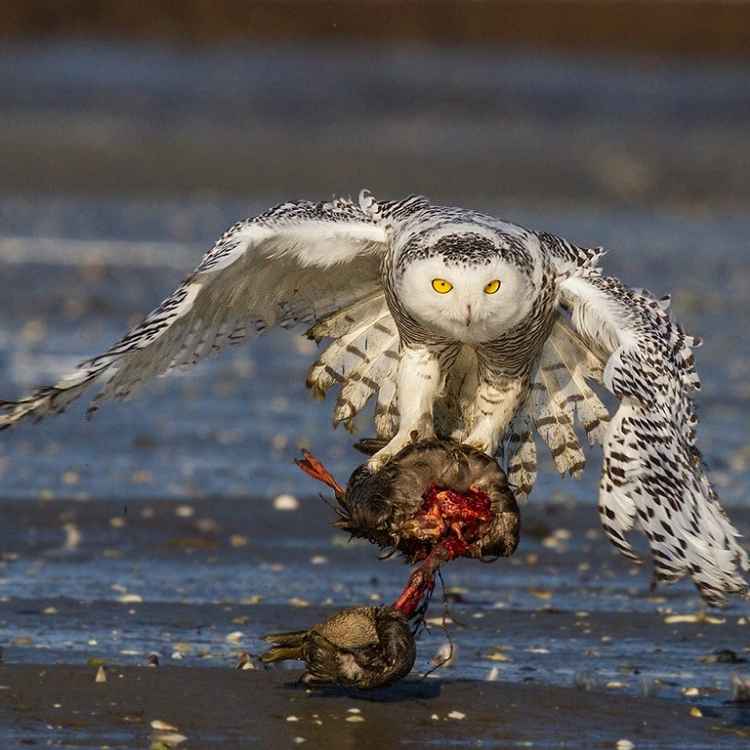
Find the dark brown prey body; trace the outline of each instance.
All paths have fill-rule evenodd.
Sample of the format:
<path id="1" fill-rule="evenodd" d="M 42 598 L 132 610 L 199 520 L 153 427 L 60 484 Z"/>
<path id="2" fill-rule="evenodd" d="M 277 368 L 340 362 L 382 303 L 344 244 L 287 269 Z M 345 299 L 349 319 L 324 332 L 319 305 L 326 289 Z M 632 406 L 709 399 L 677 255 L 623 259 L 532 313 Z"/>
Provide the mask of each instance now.
<path id="1" fill-rule="evenodd" d="M 362 688 L 383 687 L 409 674 L 416 654 L 414 636 L 409 624 L 425 611 L 436 573 L 442 563 L 459 557 L 482 558 L 512 555 L 519 539 L 519 515 L 515 499 L 497 462 L 477 449 L 448 440 L 434 439 L 411 443 L 374 474 L 365 464 L 354 471 L 346 488 L 342 487 L 316 458 L 307 451 L 297 465 L 311 476 L 334 489 L 339 517 L 335 525 L 355 536 L 369 539 L 383 548 L 400 551 L 410 563 L 420 563 L 391 607 L 359 607 L 341 611 L 309 630 L 265 636 L 272 646 L 262 657 L 266 663 L 292 658 L 306 662 L 303 680 L 309 684 L 335 684 Z"/>
<path id="2" fill-rule="evenodd" d="M 394 606 L 409 618 L 415 613 L 425 595 L 432 590 L 434 574 L 441 563 L 459 557 L 484 558 L 511 555 L 517 546 L 520 529 L 518 508 L 503 471 L 494 459 L 472 447 L 450 440 L 434 438 L 415 442 L 405 447 L 377 472 L 372 472 L 365 463 L 353 472 L 346 488 L 342 487 L 316 458 L 307 452 L 298 464 L 306 473 L 331 487 L 335 493 L 339 518 L 334 525 L 358 537 L 365 538 L 382 547 L 402 552 L 411 564 L 422 561 Z"/>
<path id="3" fill-rule="evenodd" d="M 337 612 L 324 622 L 304 631 L 270 634 L 263 638 L 273 645 L 261 658 L 266 663 L 289 659 L 303 660 L 307 666 L 301 680 L 307 684 L 329 684 L 366 689 L 386 686 L 406 676 L 412 669 L 416 655 L 414 637 L 406 619 L 399 611 L 389 607 L 358 607 Z"/>
<path id="4" fill-rule="evenodd" d="M 517 546 L 519 535 L 519 517 L 518 508 L 504 473 L 495 460 L 472 447 L 443 439 L 431 439 L 411 443 L 374 474 L 365 463 L 354 471 L 346 487 L 341 487 L 318 461 L 309 453 L 297 464 L 307 473 L 332 487 L 336 496 L 339 518 L 334 525 L 360 538 L 365 538 L 385 549 L 395 549 L 404 554 L 411 563 L 425 558 L 437 542 L 453 536 L 466 544 L 460 555 L 473 558 L 510 556 Z M 468 535 L 464 527 L 478 521 Z M 488 512 L 482 501 L 482 495 L 489 500 Z M 446 490 L 453 494 L 453 498 L 440 494 Z"/>

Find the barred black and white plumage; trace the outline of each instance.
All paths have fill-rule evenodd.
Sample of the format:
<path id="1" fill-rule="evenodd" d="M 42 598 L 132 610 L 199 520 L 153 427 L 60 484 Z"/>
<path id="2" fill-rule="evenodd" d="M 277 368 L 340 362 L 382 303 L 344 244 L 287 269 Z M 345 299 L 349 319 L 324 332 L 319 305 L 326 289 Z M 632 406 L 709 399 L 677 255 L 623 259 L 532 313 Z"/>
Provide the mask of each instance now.
<path id="1" fill-rule="evenodd" d="M 364 190 L 357 201 L 289 202 L 230 227 L 181 286 L 121 340 L 56 383 L 13 402 L 3 402 L 0 429 L 62 411 L 91 384 L 102 386 L 91 411 L 104 399 L 126 397 L 143 382 L 274 326 L 308 326 L 308 336 L 328 344 L 308 373 L 308 384 L 319 397 L 335 386 L 340 389 L 333 420 L 349 427 L 371 397 L 376 400 L 375 429 L 388 443 L 371 461 L 379 467 L 413 438 L 450 437 L 493 455 L 502 453 L 510 481 L 519 497 L 531 492 L 537 473 L 536 435 L 549 447 L 558 472 L 579 476 L 586 462 L 575 427 L 604 449 L 599 509 L 606 534 L 624 555 L 635 556 L 624 534 L 637 525 L 649 538 L 658 576 L 669 581 L 690 575 L 708 603 L 721 603 L 727 594 L 745 593 L 748 559 L 711 486 L 695 442 L 696 417 L 690 393 L 699 385 L 691 352 L 696 343 L 674 321 L 665 302 L 603 275 L 597 266 L 603 251 L 577 246 L 553 234 L 537 232 L 474 211 L 437 206 L 420 197 L 378 202 Z M 612 420 L 590 383 L 601 384 L 621 401 Z"/>

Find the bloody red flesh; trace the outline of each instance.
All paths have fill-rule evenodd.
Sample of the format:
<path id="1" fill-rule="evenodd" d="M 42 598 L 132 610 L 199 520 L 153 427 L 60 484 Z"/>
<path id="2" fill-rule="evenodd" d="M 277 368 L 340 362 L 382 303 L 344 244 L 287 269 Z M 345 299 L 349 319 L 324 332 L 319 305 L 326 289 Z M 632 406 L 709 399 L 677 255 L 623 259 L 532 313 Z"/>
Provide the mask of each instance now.
<path id="1" fill-rule="evenodd" d="M 409 619 L 419 610 L 421 604 L 434 588 L 434 577 L 441 564 L 467 554 L 471 547 L 480 537 L 483 524 L 490 522 L 494 518 L 490 497 L 484 491 L 471 487 L 462 493 L 432 483 L 422 495 L 423 502 L 416 514 L 401 525 L 399 532 L 401 539 L 400 549 L 414 561 L 423 561 L 412 573 L 405 588 L 392 606 Z M 303 451 L 303 459 L 295 462 L 306 474 L 330 487 L 338 497 L 343 497 L 347 491 L 335 479 L 320 461 L 308 451 Z"/>
<path id="2" fill-rule="evenodd" d="M 419 608 L 422 602 L 431 592 L 434 587 L 435 574 L 441 563 L 452 559 L 450 551 L 445 544 L 438 544 L 412 573 L 406 585 L 392 607 L 400 611 L 409 620 Z"/>
<path id="3" fill-rule="evenodd" d="M 441 488 L 433 483 L 423 495 L 424 501 L 421 509 L 415 518 L 416 522 L 439 528 L 439 536 L 449 542 L 451 537 L 456 541 L 468 544 L 476 540 L 481 524 L 490 521 L 492 517 L 491 501 L 487 494 L 471 487 L 464 493 L 459 493 L 447 488 Z M 465 550 L 456 549 L 456 554 L 460 556 Z"/>
<path id="4" fill-rule="evenodd" d="M 409 523 L 409 532 L 419 541 L 414 550 L 414 558 L 424 560 L 412 573 L 406 586 L 392 606 L 409 618 L 415 613 L 424 599 L 433 590 L 435 573 L 441 564 L 464 555 L 478 538 L 482 525 L 492 520 L 493 516 L 490 498 L 486 493 L 471 487 L 464 494 L 432 484 L 423 495 L 423 503 L 419 511 Z"/>

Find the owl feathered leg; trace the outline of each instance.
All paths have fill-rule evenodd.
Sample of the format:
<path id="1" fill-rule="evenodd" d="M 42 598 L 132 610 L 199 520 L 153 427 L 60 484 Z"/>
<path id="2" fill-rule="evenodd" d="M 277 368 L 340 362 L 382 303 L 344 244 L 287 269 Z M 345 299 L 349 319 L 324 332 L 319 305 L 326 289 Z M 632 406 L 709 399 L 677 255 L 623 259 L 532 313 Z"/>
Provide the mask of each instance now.
<path id="1" fill-rule="evenodd" d="M 374 455 L 368 463 L 372 471 L 376 471 L 395 454 L 412 441 L 414 432 L 422 439 L 434 436 L 433 409 L 435 401 L 441 391 L 442 383 L 440 360 L 436 353 L 427 348 L 416 348 L 404 347 L 401 353 L 398 376 L 399 412 L 399 430 L 388 444 Z"/>
<path id="2" fill-rule="evenodd" d="M 472 429 L 464 442 L 489 455 L 494 456 L 513 417 L 525 399 L 528 388 L 528 381 L 524 378 L 504 378 L 488 374 L 482 374 L 475 396 L 471 411 L 474 417 Z"/>

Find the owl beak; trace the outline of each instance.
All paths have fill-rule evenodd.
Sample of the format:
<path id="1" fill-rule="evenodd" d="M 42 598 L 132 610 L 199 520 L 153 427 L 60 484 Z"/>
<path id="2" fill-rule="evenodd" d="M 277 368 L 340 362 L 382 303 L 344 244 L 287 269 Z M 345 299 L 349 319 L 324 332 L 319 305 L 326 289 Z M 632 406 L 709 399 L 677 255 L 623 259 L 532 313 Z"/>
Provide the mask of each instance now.
<path id="1" fill-rule="evenodd" d="M 467 327 L 468 328 L 470 326 L 471 322 L 471 305 L 467 305 L 466 328 Z"/>

